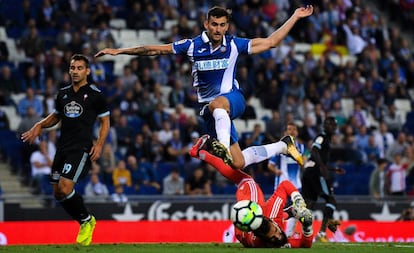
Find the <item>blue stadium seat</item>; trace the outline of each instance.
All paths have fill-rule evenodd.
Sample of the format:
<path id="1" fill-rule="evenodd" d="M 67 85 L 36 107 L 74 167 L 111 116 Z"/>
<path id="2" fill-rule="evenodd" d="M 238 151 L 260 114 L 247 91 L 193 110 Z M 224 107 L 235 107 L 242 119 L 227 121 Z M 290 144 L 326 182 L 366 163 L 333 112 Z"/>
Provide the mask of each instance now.
<path id="1" fill-rule="evenodd" d="M 231 184 L 228 185 L 223 187 L 222 193 L 224 193 L 222 194 L 234 195 L 237 189 L 237 187 L 235 185 Z"/>
<path id="2" fill-rule="evenodd" d="M 156 169 L 158 176 L 158 180 L 157 180 L 161 185 L 162 183 L 164 178 L 170 173 L 173 168 L 173 165 L 170 163 L 157 162 L 155 170 Z"/>
<path id="3" fill-rule="evenodd" d="M 138 194 L 143 195 L 155 195 L 159 194 L 158 190 L 155 187 L 147 185 L 141 185 L 139 190 L 138 193 Z"/>

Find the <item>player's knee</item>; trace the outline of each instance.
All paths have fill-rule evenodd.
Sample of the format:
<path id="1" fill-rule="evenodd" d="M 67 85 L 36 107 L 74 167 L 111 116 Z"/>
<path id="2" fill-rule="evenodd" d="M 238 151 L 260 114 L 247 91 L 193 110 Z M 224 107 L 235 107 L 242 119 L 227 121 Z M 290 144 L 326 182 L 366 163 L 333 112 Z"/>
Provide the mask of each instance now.
<path id="1" fill-rule="evenodd" d="M 209 103 L 208 107 L 210 111 L 210 112 L 214 112 L 215 109 L 223 109 L 229 112 L 229 106 L 226 98 L 222 97 L 218 97 Z"/>
<path id="2" fill-rule="evenodd" d="M 235 169 L 240 169 L 240 170 L 244 168 L 245 163 L 244 160 L 234 160 L 232 164 L 231 165 L 232 168 Z"/>

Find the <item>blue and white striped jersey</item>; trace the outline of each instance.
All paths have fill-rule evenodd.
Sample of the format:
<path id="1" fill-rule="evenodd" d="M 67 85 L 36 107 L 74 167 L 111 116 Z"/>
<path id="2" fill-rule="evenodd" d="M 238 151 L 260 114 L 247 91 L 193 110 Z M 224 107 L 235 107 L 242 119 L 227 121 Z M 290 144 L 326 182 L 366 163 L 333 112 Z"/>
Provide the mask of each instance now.
<path id="1" fill-rule="evenodd" d="M 269 159 L 269 163 L 274 165 L 281 170 L 282 174 L 279 176 L 275 176 L 275 183 L 274 188 L 276 189 L 277 187 L 282 181 L 287 180 L 291 182 L 294 186 L 300 190 L 302 188 L 301 179 L 301 169 L 298 163 L 292 158 L 286 155 L 282 154 L 277 155 L 273 156 Z M 301 154 L 305 154 L 305 148 L 304 144 L 296 143 L 296 147 Z"/>
<path id="2" fill-rule="evenodd" d="M 193 39 L 184 39 L 173 43 L 173 48 L 174 54 L 186 54 L 192 63 L 193 86 L 197 88 L 198 100 L 201 103 L 206 103 L 211 101 L 218 96 L 229 92 L 235 89 L 239 89 L 239 84 L 235 78 L 236 74 L 236 69 L 237 59 L 239 54 L 250 54 L 250 39 L 248 39 L 225 35 L 221 46 L 214 49 L 205 31 L 201 34 Z"/>

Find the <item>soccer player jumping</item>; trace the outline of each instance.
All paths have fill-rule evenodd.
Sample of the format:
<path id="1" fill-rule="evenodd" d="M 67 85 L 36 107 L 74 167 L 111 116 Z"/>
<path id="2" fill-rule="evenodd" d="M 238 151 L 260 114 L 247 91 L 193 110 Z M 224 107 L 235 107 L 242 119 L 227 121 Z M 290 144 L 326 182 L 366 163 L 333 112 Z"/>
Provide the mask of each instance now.
<path id="1" fill-rule="evenodd" d="M 266 160 L 279 151 L 286 148 L 285 144 L 278 142 L 263 146 L 250 147 L 242 151 L 238 143 L 238 136 L 232 120 L 241 116 L 246 106 L 244 96 L 235 77 L 238 55 L 259 54 L 279 45 L 299 19 L 310 16 L 313 12 L 313 6 L 298 7 L 290 18 L 279 28 L 266 38 L 259 38 L 249 39 L 226 35 L 230 21 L 230 13 L 223 7 L 214 7 L 209 10 L 204 25 L 205 30 L 199 35 L 192 39 L 185 39 L 162 45 L 150 45 L 116 49 L 108 48 L 102 50 L 95 54 L 95 58 L 105 55 L 117 55 L 121 54 L 147 56 L 172 54 L 187 55 L 192 64 L 193 85 L 197 90 L 198 99 L 201 109 L 200 113 L 204 120 L 207 134 L 218 139 L 215 154 L 221 158 L 235 169 L 241 169 L 251 164 Z M 293 140 L 289 137 L 284 140 L 287 144 L 288 150 L 292 149 L 291 155 L 303 166 L 303 161 L 293 144 Z M 224 149 L 218 148 L 219 144 L 224 145 Z"/>

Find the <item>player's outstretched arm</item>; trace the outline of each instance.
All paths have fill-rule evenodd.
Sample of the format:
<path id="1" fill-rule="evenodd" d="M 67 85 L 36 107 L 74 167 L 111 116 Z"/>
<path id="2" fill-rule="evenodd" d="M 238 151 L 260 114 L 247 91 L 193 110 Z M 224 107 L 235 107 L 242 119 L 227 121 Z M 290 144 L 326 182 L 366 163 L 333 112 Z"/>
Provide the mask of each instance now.
<path id="1" fill-rule="evenodd" d="M 172 54 L 173 52 L 173 48 L 171 42 L 170 44 L 160 45 L 153 45 L 141 46 L 126 48 L 106 48 L 102 50 L 95 54 L 95 57 L 100 57 L 106 55 L 110 55 L 115 56 L 120 54 L 131 55 L 148 56 L 161 55 Z"/>
<path id="2" fill-rule="evenodd" d="M 57 114 L 53 113 L 52 113 L 48 115 L 48 116 L 37 123 L 29 130 L 25 132 L 21 135 L 21 138 L 23 142 L 28 142 L 29 144 L 33 144 L 38 136 L 42 133 L 42 129 L 51 127 L 57 124 L 60 120 L 60 119 Z"/>
<path id="3" fill-rule="evenodd" d="M 251 53 L 254 54 L 260 53 L 266 51 L 279 45 L 281 42 L 288 34 L 298 20 L 302 18 L 310 16 L 313 12 L 313 5 L 308 5 L 305 7 L 301 7 L 297 8 L 290 18 L 278 29 L 274 32 L 267 38 L 257 38 L 252 40 Z"/>

